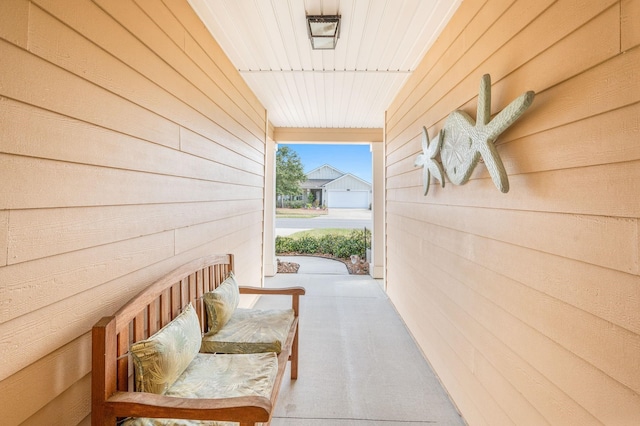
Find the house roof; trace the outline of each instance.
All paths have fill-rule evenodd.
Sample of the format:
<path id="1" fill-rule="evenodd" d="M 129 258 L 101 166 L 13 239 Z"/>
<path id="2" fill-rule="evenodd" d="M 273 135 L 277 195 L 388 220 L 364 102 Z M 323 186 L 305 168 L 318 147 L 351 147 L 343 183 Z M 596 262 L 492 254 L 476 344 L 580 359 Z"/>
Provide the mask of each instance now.
<path id="1" fill-rule="evenodd" d="M 328 168 L 340 175 L 342 175 L 346 174 L 346 173 L 326 163 L 321 166 L 315 168 L 304 174 L 309 175 L 310 175 L 323 169 L 324 168 Z"/>
<path id="2" fill-rule="evenodd" d="M 342 181 L 347 180 L 354 180 L 358 183 L 369 188 L 371 188 L 371 184 L 368 182 L 350 173 L 348 173 L 344 175 L 325 184 L 324 186 L 327 187 L 337 185 Z"/>
<path id="3" fill-rule="evenodd" d="M 345 173 L 328 164 L 325 164 L 306 173 L 307 176 L 320 172 L 324 169 L 328 169 L 329 172 L 333 172 L 338 177 L 332 178 L 324 178 L 320 179 L 316 178 L 308 179 L 300 185 L 302 189 L 316 189 L 324 187 L 326 188 L 338 184 L 346 179 L 354 179 L 358 184 L 366 186 L 370 188 L 372 184 L 350 173 Z"/>
<path id="4" fill-rule="evenodd" d="M 306 189 L 308 189 L 319 188 L 332 181 L 331 179 L 308 179 L 308 180 L 304 182 L 301 184 L 301 188 Z"/>

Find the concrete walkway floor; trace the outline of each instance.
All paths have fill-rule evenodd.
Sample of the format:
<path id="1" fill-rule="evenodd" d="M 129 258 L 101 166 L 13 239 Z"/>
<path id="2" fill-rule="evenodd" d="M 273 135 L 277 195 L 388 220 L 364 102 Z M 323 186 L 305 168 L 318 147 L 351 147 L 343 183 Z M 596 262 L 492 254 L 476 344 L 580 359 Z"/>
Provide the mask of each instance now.
<path id="1" fill-rule="evenodd" d="M 271 426 L 366 426 L 465 425 L 461 418 L 421 353 L 383 290 L 383 282 L 367 276 L 349 275 L 345 266 L 340 262 L 321 258 L 297 257 L 280 257 L 280 261 L 292 261 L 301 265 L 297 274 L 280 274 L 266 279 L 266 287 L 304 286 L 307 291 L 301 299 L 300 312 L 299 374 L 297 381 L 291 381 L 287 372 L 284 378 Z M 261 297 L 255 307 L 261 309 L 290 307 L 290 300 L 283 296 Z"/>

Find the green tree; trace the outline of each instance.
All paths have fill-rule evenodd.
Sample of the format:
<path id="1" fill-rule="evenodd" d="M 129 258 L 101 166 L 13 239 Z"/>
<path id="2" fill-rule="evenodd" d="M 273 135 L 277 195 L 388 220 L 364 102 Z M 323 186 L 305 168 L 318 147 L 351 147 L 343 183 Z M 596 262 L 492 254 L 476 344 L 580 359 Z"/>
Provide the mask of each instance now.
<path id="1" fill-rule="evenodd" d="M 300 184 L 306 180 L 303 167 L 300 159 L 297 153 L 288 147 L 284 146 L 278 149 L 276 156 L 276 196 L 280 198 L 282 208 L 285 196 L 293 196 L 301 194 Z"/>

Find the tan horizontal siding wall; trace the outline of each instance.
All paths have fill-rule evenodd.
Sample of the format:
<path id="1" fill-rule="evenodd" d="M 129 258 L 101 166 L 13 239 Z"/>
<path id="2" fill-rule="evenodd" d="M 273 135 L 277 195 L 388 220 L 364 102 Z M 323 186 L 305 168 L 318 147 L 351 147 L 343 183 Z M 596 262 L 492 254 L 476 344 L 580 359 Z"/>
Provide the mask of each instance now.
<path id="1" fill-rule="evenodd" d="M 640 1 L 465 0 L 389 109 L 386 122 L 387 282 L 389 295 L 468 423 L 472 425 L 640 425 Z M 537 93 L 532 107 L 498 139 L 497 148 L 508 170 L 511 192 L 503 195 L 493 184 L 483 164 L 479 165 L 465 186 L 432 184 L 428 196 L 422 196 L 421 170 L 412 164 L 421 150 L 422 125 L 434 137 L 450 112 L 458 108 L 475 117 L 480 77 L 487 72 L 492 76 L 492 113 L 497 113 L 519 94 L 531 89 Z"/>
<path id="2" fill-rule="evenodd" d="M 59 425 L 90 424 L 90 328 L 101 317 L 112 313 L 124 302 L 162 274 L 195 257 L 215 252 L 235 254 L 240 281 L 260 284 L 262 277 L 262 230 L 264 197 L 265 111 L 185 0 L 2 0 L 0 8 L 0 272 L 0 424 Z"/>

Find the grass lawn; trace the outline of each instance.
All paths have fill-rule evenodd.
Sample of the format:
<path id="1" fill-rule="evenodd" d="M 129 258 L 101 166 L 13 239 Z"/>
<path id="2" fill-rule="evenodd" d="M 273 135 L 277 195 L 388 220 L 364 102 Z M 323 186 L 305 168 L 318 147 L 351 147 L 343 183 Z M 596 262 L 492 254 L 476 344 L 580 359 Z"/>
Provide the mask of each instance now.
<path id="1" fill-rule="evenodd" d="M 311 237 L 320 238 L 326 235 L 349 235 L 353 229 L 333 228 L 319 228 L 317 229 L 313 229 L 301 231 L 292 234 L 288 236 L 289 238 L 298 239 L 305 237 Z"/>
<path id="2" fill-rule="evenodd" d="M 324 210 L 302 209 L 296 209 L 276 208 L 276 218 L 314 218 L 320 216 L 326 215 L 328 211 Z"/>

